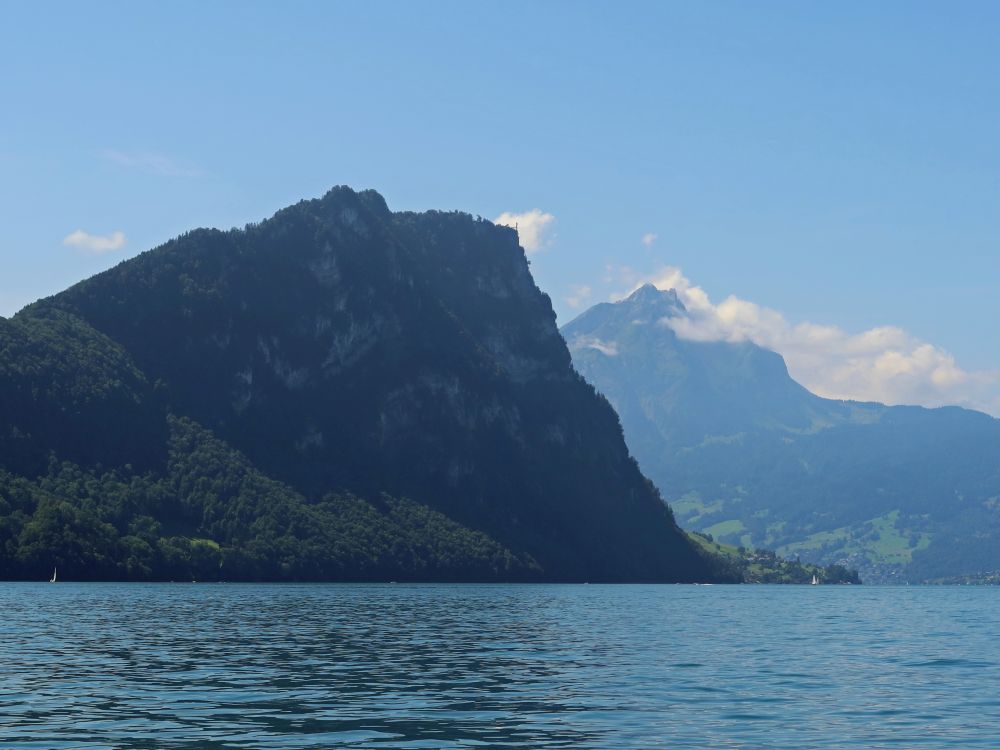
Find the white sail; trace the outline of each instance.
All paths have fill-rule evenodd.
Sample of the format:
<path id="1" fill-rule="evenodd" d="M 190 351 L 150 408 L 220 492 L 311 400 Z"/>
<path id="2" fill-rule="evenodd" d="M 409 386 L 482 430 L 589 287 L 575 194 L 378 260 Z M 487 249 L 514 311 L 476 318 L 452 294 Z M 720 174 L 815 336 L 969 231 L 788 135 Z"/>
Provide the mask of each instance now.
<path id="1" fill-rule="evenodd" d="M 54 568 L 52 576 L 49 583 L 53 583 L 57 581 L 57 570 L 58 569 Z"/>

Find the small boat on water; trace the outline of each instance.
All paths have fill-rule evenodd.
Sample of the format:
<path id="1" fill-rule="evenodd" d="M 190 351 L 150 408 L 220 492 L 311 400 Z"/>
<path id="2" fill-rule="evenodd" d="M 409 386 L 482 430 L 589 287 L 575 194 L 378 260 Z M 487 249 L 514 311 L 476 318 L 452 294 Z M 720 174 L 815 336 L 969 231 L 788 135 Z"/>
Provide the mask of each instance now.
<path id="1" fill-rule="evenodd" d="M 818 585 L 819 581 L 816 575 L 814 574 L 811 581 L 811 585 Z"/>
<path id="2" fill-rule="evenodd" d="M 54 568 L 52 576 L 50 580 L 48 582 L 53 583 L 57 582 L 57 570 L 58 569 Z"/>

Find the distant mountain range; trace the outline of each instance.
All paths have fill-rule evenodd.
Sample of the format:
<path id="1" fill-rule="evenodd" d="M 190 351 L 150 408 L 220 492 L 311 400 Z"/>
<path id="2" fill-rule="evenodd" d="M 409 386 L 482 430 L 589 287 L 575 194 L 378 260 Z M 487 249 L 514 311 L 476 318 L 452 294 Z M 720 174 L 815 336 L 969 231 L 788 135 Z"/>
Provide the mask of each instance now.
<path id="1" fill-rule="evenodd" d="M 461 213 L 392 213 L 377 192 L 336 188 L 320 199 L 303 201 L 240 231 L 195 230 L 0 321 L 0 577 L 43 579 L 58 565 L 60 579 L 730 581 L 734 575 L 679 530 L 669 508 L 629 455 L 614 410 L 574 371 L 548 298 L 536 288 L 514 231 Z"/>
<path id="2" fill-rule="evenodd" d="M 864 581 L 920 581 L 979 575 L 1000 569 L 1000 422 L 984 414 L 955 407 L 932 409 L 824 399 L 813 394 L 791 379 L 782 357 L 751 342 L 701 342 L 680 339 L 670 322 L 688 313 L 676 293 L 645 285 L 621 302 L 595 305 L 562 329 L 579 372 L 612 402 L 620 417 L 628 444 L 643 470 L 669 499 L 681 525 L 733 544 L 772 548 L 785 555 L 823 563 L 841 562 L 860 569 Z"/>

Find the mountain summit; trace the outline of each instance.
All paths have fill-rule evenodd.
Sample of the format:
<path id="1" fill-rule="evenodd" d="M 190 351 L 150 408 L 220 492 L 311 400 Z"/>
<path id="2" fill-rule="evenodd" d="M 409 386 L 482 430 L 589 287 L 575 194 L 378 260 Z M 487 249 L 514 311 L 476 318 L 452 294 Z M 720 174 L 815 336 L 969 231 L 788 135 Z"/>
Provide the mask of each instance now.
<path id="1" fill-rule="evenodd" d="M 680 314 L 686 313 L 686 309 L 680 299 L 676 291 L 672 289 L 666 290 L 661 290 L 651 283 L 645 283 L 636 289 L 626 300 L 633 311 L 639 311 L 639 306 L 645 306 L 650 313 L 671 317 Z"/>
<path id="2" fill-rule="evenodd" d="M 208 576 L 284 578 L 428 578 L 623 581 L 711 580 L 710 565 L 677 527 L 668 508 L 628 454 L 615 412 L 573 369 L 548 298 L 536 288 L 515 231 L 459 212 L 393 213 L 378 193 L 337 187 L 319 199 L 303 201 L 243 230 L 195 230 L 26 309 L 0 327 L 0 397 L 15 407 L 1 415 L 2 466 L 22 492 L 4 527 L 14 553 L 11 567 L 35 576 L 49 550 L 49 506 L 101 536 L 101 554 L 59 564 L 60 573 L 145 577 L 167 576 L 172 544 L 210 560 Z M 114 484 L 115 510 L 89 493 L 102 482 Z M 66 470 L 83 484 L 66 484 Z"/>
<path id="3" fill-rule="evenodd" d="M 674 328 L 687 313 L 676 292 L 645 285 L 620 302 L 595 305 L 563 328 L 576 368 L 610 400 L 620 415 L 628 444 L 644 470 L 672 502 L 682 525 L 735 544 L 774 548 L 780 553 L 824 563 L 846 563 L 859 569 L 864 580 L 921 580 L 980 575 L 1000 569 L 1000 513 L 995 512 L 1000 490 L 1000 422 L 983 414 L 956 408 L 931 409 L 823 399 L 792 380 L 782 357 L 749 341 L 695 341 L 682 339 Z"/>
<path id="4" fill-rule="evenodd" d="M 810 393 L 790 378 L 782 356 L 749 342 L 702 342 L 679 338 L 671 323 L 688 313 L 675 290 L 660 290 L 647 283 L 621 302 L 597 304 L 562 329 L 578 369 L 613 402 L 623 422 L 630 445 L 641 462 L 660 450 L 664 442 L 689 449 L 700 444 L 706 434 L 734 433 L 778 425 L 795 430 L 809 429 L 817 420 L 842 419 L 834 413 L 845 410 Z M 667 479 L 654 473 L 654 482 Z"/>

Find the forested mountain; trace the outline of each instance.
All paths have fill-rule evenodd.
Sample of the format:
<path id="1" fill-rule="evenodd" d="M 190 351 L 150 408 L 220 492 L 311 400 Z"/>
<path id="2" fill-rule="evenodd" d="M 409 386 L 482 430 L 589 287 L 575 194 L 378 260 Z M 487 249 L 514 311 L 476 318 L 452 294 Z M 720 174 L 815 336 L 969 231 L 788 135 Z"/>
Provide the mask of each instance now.
<path id="1" fill-rule="evenodd" d="M 515 231 L 460 213 L 392 213 L 378 193 L 336 188 L 320 199 L 301 202 L 241 231 L 196 230 L 25 309 L 0 327 L 0 576 L 37 577 L 56 564 L 67 578 L 384 579 L 680 581 L 721 579 L 729 575 L 678 530 L 670 510 L 628 454 L 615 411 L 573 369 L 548 298 L 535 287 Z"/>
<path id="2" fill-rule="evenodd" d="M 640 466 L 671 502 L 681 524 L 732 544 L 773 548 L 781 554 L 824 563 L 843 562 L 859 569 L 865 582 L 900 580 L 920 581 L 1000 570 L 1000 421 L 980 413 L 952 407 L 937 409 L 830 400 L 811 394 L 790 377 L 781 356 L 749 342 L 702 342 L 679 339 L 668 321 L 687 312 L 675 293 L 646 285 L 621 302 L 594 306 L 562 329 L 578 371 L 607 396 L 620 415 L 628 443 Z"/>

